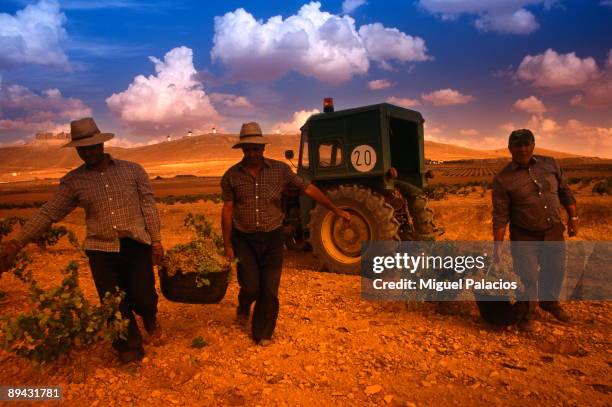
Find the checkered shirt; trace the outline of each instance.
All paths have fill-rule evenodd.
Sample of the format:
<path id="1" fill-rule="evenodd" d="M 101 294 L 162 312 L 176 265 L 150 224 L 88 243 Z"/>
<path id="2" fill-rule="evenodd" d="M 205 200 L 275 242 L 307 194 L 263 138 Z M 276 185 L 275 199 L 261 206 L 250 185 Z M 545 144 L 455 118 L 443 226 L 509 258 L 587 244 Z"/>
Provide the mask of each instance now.
<path id="1" fill-rule="evenodd" d="M 86 215 L 86 238 L 84 244 L 85 249 L 108 252 L 120 252 L 119 238 L 127 237 L 143 243 L 150 244 L 161 240 L 159 214 L 157 210 L 152 189 L 147 174 L 141 165 L 132 162 L 115 159 L 109 156 L 110 160 L 107 169 L 103 171 L 91 170 L 82 165 L 66 174 L 60 181 L 59 189 L 51 199 L 41 207 L 39 211 L 30 218 L 23 228 L 16 240 L 23 245 L 41 235 L 52 223 L 60 221 L 78 206 L 83 207 Z"/>
<path id="2" fill-rule="evenodd" d="M 234 205 L 232 217 L 233 227 L 245 233 L 264 232 L 275 230 L 281 226 L 284 216 L 281 205 L 283 190 L 290 185 L 296 187 L 302 192 L 309 184 L 294 173 L 287 164 L 279 161 L 265 158 L 264 166 L 255 177 L 247 172 L 242 161 L 229 168 L 223 176 L 221 182 L 223 201 L 232 201 Z"/>

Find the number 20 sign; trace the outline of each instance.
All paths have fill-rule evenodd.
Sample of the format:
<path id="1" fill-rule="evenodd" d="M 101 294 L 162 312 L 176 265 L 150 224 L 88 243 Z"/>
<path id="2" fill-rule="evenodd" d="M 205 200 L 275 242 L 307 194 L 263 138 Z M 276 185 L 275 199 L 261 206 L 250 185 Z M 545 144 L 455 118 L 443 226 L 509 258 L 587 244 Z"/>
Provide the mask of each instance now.
<path id="1" fill-rule="evenodd" d="M 353 166 L 357 171 L 362 172 L 368 172 L 372 170 L 376 164 L 376 159 L 377 159 L 375 150 L 371 146 L 367 145 L 359 145 L 352 150 L 351 157 L 351 162 Z"/>

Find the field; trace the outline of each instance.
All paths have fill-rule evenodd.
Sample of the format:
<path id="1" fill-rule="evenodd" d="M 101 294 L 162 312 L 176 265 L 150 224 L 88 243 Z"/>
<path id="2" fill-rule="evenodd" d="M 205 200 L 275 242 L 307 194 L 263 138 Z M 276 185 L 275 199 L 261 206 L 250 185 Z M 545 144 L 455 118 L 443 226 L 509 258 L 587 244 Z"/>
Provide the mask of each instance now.
<path id="1" fill-rule="evenodd" d="M 431 182 L 433 184 L 458 184 L 472 182 L 490 182 L 494 176 L 508 161 L 507 159 L 485 159 L 481 160 L 469 160 L 449 161 L 436 164 L 430 164 L 427 168 L 433 172 L 435 177 Z M 578 179 L 604 177 L 609 176 L 612 172 L 612 160 L 564 158 L 557 160 L 562 168 L 567 178 L 574 178 Z"/>
<path id="2" fill-rule="evenodd" d="M 141 364 L 120 366 L 107 342 L 73 352 L 70 357 L 38 370 L 12 355 L 0 351 L 0 383 L 16 385 L 62 385 L 68 405 L 344 405 L 527 405 L 611 405 L 612 399 L 610 344 L 612 306 L 608 303 L 571 303 L 566 306 L 574 319 L 571 324 L 561 324 L 539 311 L 535 333 L 524 334 L 514 328 L 496 329 L 481 322 L 473 303 L 459 303 L 452 315 L 440 315 L 431 303 L 408 309 L 402 303 L 361 301 L 359 277 L 322 273 L 310 253 L 287 253 L 280 292 L 281 312 L 272 346 L 257 348 L 234 322 L 237 288 L 235 277 L 224 300 L 218 305 L 183 305 L 160 298 L 160 316 L 167 338 L 163 347 L 146 346 L 147 357 Z M 445 240 L 490 239 L 490 192 L 477 190 L 464 196 L 450 195 L 431 203 L 440 224 L 446 228 Z M 44 252 L 33 246 L 28 249 L 34 259 L 33 275 L 47 287 L 60 283 L 59 270 L 70 260 L 77 260 L 81 267 L 80 284 L 90 301 L 97 299 L 86 261 L 66 241 Z M 580 239 L 607 240 L 612 235 L 611 196 L 592 196 L 589 185 L 575 185 L 581 219 Z M 166 249 L 186 239 L 182 220 L 188 212 L 205 213 L 219 226 L 221 204 L 210 201 L 186 204 L 159 205 L 163 221 L 163 243 Z M 161 195 L 218 194 L 218 178 L 177 177 L 170 180 L 153 180 L 154 189 Z M 11 275 L 0 278 L 0 289 L 6 293 L 0 301 L 2 315 L 11 315 L 24 308 L 26 287 Z M 31 195 L 40 199 L 50 192 L 52 185 L 16 185 L 0 189 L 0 202 L 25 200 Z M 83 211 L 77 210 L 60 223 L 84 237 Z M 30 215 L 34 209 L 0 209 L 0 217 Z M 202 336 L 208 345 L 199 350 L 190 346 L 194 337 Z"/>

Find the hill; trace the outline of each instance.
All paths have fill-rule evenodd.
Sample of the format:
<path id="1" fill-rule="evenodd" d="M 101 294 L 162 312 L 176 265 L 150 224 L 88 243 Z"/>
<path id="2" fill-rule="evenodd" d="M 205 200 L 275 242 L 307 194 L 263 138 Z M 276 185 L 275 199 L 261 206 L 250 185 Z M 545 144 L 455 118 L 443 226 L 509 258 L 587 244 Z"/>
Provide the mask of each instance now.
<path id="1" fill-rule="evenodd" d="M 202 175 L 219 175 L 232 163 L 240 159 L 242 155 L 240 150 L 231 148 L 238 138 L 235 134 L 205 134 L 172 141 L 132 148 L 108 147 L 107 149 L 114 157 L 139 162 L 152 174 L 160 175 L 183 174 L 188 173 Z M 81 164 L 75 150 L 53 146 L 0 147 L 0 180 L 4 181 L 37 177 L 58 177 L 64 172 Z M 448 144 L 425 141 L 425 156 L 431 160 L 443 160 L 504 159 L 509 157 L 508 149 L 479 150 Z M 268 135 L 270 142 L 266 150 L 267 157 L 283 159 L 285 150 L 291 149 L 297 153 L 299 145 L 299 135 Z M 578 157 L 568 153 L 536 148 L 536 153 L 550 155 L 559 158 Z"/>

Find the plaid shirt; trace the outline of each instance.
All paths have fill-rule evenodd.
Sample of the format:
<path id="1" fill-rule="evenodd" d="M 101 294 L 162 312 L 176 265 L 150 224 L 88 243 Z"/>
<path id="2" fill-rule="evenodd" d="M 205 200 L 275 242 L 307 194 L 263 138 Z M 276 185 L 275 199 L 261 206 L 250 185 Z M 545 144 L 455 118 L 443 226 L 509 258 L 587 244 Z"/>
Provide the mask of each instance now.
<path id="1" fill-rule="evenodd" d="M 282 192 L 287 186 L 292 185 L 302 191 L 306 188 L 307 183 L 293 172 L 287 164 L 275 160 L 264 158 L 264 166 L 255 177 L 247 172 L 242 161 L 229 168 L 222 177 L 221 184 L 223 201 L 232 201 L 234 205 L 232 217 L 233 227 L 245 233 L 264 232 L 275 230 L 281 226 L 284 216 L 281 206 Z"/>
<path id="2" fill-rule="evenodd" d="M 505 226 L 508 222 L 512 225 L 528 231 L 539 232 L 549 230 L 556 224 L 562 223 L 560 210 L 562 205 L 567 206 L 576 202 L 562 171 L 554 158 L 543 156 L 534 156 L 527 167 L 522 167 L 513 162 L 505 166 L 494 178 L 492 198 L 493 208 L 493 227 L 497 229 Z"/>
<path id="3" fill-rule="evenodd" d="M 149 244 L 160 241 L 160 220 L 151 186 L 147 174 L 141 165 L 132 162 L 115 159 L 109 156 L 110 160 L 107 169 L 102 172 L 88 169 L 84 164 L 71 171 L 60 180 L 59 189 L 51 199 L 41 207 L 39 211 L 28 220 L 16 240 L 23 245 L 36 238 L 46 230 L 52 223 L 60 221 L 78 206 L 84 207 L 86 215 L 87 234 L 84 244 L 85 249 L 109 252 L 120 252 L 119 238 L 128 237 L 143 243 Z"/>

